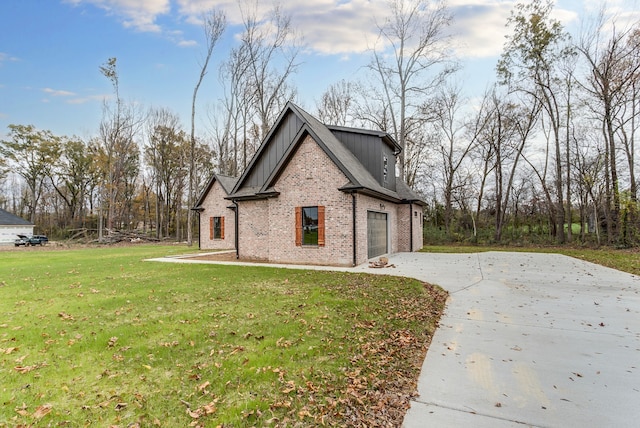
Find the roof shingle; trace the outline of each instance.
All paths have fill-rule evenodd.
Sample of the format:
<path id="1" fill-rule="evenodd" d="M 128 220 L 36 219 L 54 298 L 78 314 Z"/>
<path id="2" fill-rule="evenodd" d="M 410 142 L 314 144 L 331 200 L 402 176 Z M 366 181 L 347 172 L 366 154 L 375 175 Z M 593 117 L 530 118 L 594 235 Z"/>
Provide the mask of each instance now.
<path id="1" fill-rule="evenodd" d="M 20 217 L 10 213 L 0 208 L 0 225 L 32 225 L 32 223 Z"/>

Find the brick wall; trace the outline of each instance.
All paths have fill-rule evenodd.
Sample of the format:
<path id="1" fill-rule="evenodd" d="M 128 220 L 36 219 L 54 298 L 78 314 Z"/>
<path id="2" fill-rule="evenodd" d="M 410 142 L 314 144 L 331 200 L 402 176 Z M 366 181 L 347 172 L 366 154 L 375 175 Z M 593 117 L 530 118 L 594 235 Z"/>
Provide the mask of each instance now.
<path id="1" fill-rule="evenodd" d="M 347 179 L 311 137 L 306 137 L 280 176 L 274 188 L 280 193 L 279 197 L 263 201 L 240 201 L 240 256 L 255 259 L 263 259 L 275 262 L 327 265 L 352 265 L 352 237 L 351 196 L 336 189 L 346 184 Z M 295 246 L 295 210 L 296 206 L 325 206 L 325 246 Z"/>
<path id="2" fill-rule="evenodd" d="M 353 264 L 353 236 L 352 195 L 338 190 L 349 181 L 320 147 L 308 136 L 301 144 L 275 184 L 275 190 L 279 192 L 279 196 L 271 199 L 239 202 L 239 254 L 241 258 L 284 263 L 349 266 Z M 372 211 L 387 213 L 389 238 L 388 245 L 389 253 L 409 250 L 409 205 L 399 205 L 361 194 L 356 194 L 356 265 L 368 261 L 367 232 L 367 212 Z M 295 207 L 325 206 L 325 246 L 295 246 Z M 414 250 L 422 248 L 422 227 L 416 220 L 422 216 L 420 206 L 414 205 L 413 209 L 420 215 L 414 221 Z"/>
<path id="3" fill-rule="evenodd" d="M 232 206 L 232 202 L 223 198 L 228 196 L 218 181 L 213 184 L 202 205 L 204 210 L 200 213 L 199 231 L 200 243 L 200 249 L 235 249 L 235 212 L 227 207 Z M 209 222 L 211 217 L 224 217 L 224 239 L 210 239 L 210 235 Z"/>
<path id="4" fill-rule="evenodd" d="M 423 211 L 421 206 L 416 204 L 406 204 L 399 207 L 398 227 L 399 231 L 398 240 L 398 252 L 410 252 L 412 244 L 413 251 L 417 251 L 421 249 L 423 245 L 423 235 L 422 231 Z M 411 242 L 411 232 L 413 235 L 413 242 Z"/>
<path id="5" fill-rule="evenodd" d="M 271 241 L 271 235 L 269 231 L 269 216 L 270 200 L 251 200 L 247 201 L 239 201 L 239 257 L 252 260 L 261 261 L 275 261 L 270 258 L 270 248 L 273 244 Z"/>

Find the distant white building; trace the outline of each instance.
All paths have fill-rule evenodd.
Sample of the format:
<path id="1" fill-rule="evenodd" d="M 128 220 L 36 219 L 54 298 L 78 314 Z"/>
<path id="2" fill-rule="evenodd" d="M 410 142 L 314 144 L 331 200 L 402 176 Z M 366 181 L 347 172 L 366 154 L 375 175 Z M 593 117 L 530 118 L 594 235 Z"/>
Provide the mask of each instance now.
<path id="1" fill-rule="evenodd" d="M 10 213 L 0 208 L 0 245 L 13 244 L 18 235 L 24 235 L 31 236 L 33 233 L 34 225 L 20 217 Z"/>

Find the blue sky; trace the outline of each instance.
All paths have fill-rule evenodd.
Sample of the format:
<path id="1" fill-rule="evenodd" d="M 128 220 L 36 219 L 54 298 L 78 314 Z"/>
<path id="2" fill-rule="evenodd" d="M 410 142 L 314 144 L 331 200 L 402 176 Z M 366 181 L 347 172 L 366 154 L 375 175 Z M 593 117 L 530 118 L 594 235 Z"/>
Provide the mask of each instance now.
<path id="1" fill-rule="evenodd" d="M 217 68 L 235 42 L 235 37 L 240 31 L 240 9 L 237 1 L 221 0 L 3 0 L 0 5 L 0 138 L 5 138 L 8 124 L 30 124 L 58 135 L 76 135 L 86 139 L 96 135 L 102 115 L 103 102 L 113 94 L 111 84 L 98 70 L 111 57 L 117 57 L 121 96 L 124 100 L 138 104 L 145 110 L 151 107 L 165 107 L 179 115 L 187 130 L 189 121 L 191 97 L 204 51 L 204 40 L 198 16 L 205 10 L 215 7 L 224 9 L 230 22 L 227 31 L 214 53 L 209 72 L 199 93 L 197 128 L 199 135 L 207 132 L 207 110 L 216 103 L 220 95 Z M 374 19 L 384 19 L 387 0 L 280 0 L 279 4 L 303 37 L 305 45 L 301 65 L 293 80 L 299 91 L 299 104 L 313 113 L 316 101 L 329 85 L 342 79 L 355 80 L 361 77 L 369 55 L 367 49 L 375 39 Z M 448 0 L 455 19 L 452 30 L 454 47 L 464 67 L 459 76 L 469 96 L 479 96 L 493 79 L 493 69 L 504 41 L 506 19 L 516 0 Z M 597 9 L 602 2 L 594 0 L 558 0 L 555 16 L 568 26 L 576 26 L 582 16 Z M 624 20 L 628 20 L 638 8 L 636 0 L 609 0 L 606 6 Z M 260 0 L 260 7 L 268 7 L 272 4 Z"/>

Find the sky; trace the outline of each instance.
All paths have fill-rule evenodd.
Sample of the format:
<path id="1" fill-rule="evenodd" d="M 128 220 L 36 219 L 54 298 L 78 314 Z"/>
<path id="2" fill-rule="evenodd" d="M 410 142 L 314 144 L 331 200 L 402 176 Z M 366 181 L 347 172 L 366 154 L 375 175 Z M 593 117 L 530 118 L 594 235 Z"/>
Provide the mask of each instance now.
<path id="1" fill-rule="evenodd" d="M 238 1 L 226 0 L 1 0 L 0 5 L 0 139 L 8 138 L 8 124 L 31 125 L 58 135 L 76 136 L 87 139 L 97 135 L 105 102 L 113 98 L 113 86 L 98 70 L 110 57 L 116 57 L 121 99 L 143 108 L 166 108 L 179 115 L 185 129 L 189 129 L 191 99 L 205 51 L 201 17 L 203 12 L 215 7 L 224 10 L 229 25 L 213 54 L 207 74 L 198 94 L 196 127 L 198 135 L 204 135 L 210 130 L 208 115 L 222 96 L 217 68 L 237 42 L 241 27 L 241 15 Z M 279 4 L 304 42 L 299 68 L 291 82 L 299 89 L 297 103 L 312 113 L 323 92 L 332 84 L 344 79 L 355 80 L 362 78 L 376 34 L 376 22 L 382 22 L 388 14 L 387 0 L 279 0 Z M 516 0 L 447 0 L 453 16 L 451 44 L 463 68 L 456 78 L 464 84 L 464 91 L 470 97 L 479 96 L 495 78 L 495 66 L 508 32 L 505 25 Z M 602 4 L 601 0 L 557 0 L 554 16 L 568 28 L 577 28 L 584 17 L 593 15 Z M 638 0 L 608 0 L 607 9 L 621 20 L 638 20 Z M 273 3 L 259 0 L 259 8 L 270 7 Z"/>

